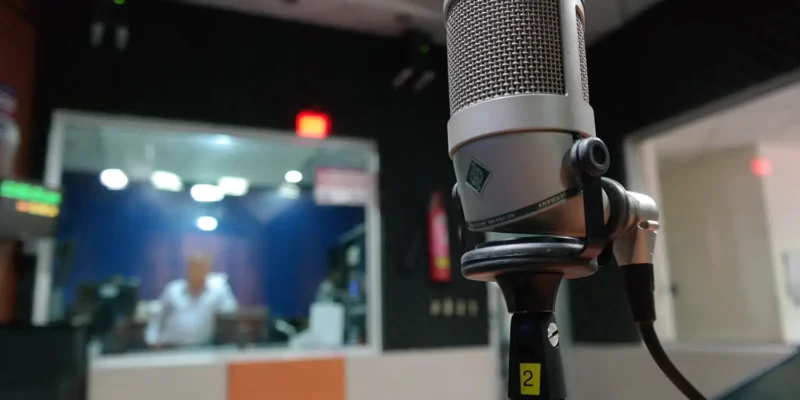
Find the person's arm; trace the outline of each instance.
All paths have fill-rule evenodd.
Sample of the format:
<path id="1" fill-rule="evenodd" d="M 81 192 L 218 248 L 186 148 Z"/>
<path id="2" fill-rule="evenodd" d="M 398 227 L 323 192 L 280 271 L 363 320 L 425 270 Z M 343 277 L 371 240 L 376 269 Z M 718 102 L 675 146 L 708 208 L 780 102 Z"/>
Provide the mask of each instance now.
<path id="1" fill-rule="evenodd" d="M 158 347 L 164 344 L 164 330 L 168 319 L 172 311 L 172 305 L 170 295 L 172 285 L 167 285 L 160 298 L 161 309 L 159 310 L 158 314 L 150 318 L 145 333 L 145 342 L 150 346 Z"/>
<path id="2" fill-rule="evenodd" d="M 218 304 L 218 313 L 226 313 L 235 312 L 238 308 L 238 303 L 229 284 L 225 284 L 221 290 L 221 296 L 220 301 Z"/>

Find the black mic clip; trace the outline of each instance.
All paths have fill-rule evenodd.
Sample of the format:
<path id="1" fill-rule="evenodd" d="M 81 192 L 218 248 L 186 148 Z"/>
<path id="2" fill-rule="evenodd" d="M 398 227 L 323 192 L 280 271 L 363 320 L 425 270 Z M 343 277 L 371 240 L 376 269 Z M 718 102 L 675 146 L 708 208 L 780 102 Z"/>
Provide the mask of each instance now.
<path id="1" fill-rule="evenodd" d="M 605 222 L 605 210 L 603 198 L 603 188 L 602 175 L 606 173 L 610 165 L 610 155 L 606 146 L 601 139 L 594 137 L 577 139 L 569 153 L 569 157 L 572 169 L 577 178 L 582 189 L 583 197 L 586 236 L 582 239 L 584 244 L 580 252 L 580 258 L 587 259 L 596 259 L 605 248 L 608 238 Z"/>

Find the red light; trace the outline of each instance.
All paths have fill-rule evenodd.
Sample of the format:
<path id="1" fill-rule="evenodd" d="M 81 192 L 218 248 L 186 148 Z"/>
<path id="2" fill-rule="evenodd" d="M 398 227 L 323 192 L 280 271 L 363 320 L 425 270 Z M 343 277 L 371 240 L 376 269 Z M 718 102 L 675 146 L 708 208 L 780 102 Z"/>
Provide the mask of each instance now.
<path id="1" fill-rule="evenodd" d="M 296 120 L 296 130 L 297 136 L 305 138 L 324 139 L 329 134 L 330 128 L 330 122 L 329 117 L 325 114 L 307 111 L 299 113 Z"/>
<path id="2" fill-rule="evenodd" d="M 755 176 L 762 177 L 766 177 L 771 175 L 773 171 L 773 167 L 769 159 L 763 158 L 756 158 L 751 161 L 751 168 L 752 172 Z"/>

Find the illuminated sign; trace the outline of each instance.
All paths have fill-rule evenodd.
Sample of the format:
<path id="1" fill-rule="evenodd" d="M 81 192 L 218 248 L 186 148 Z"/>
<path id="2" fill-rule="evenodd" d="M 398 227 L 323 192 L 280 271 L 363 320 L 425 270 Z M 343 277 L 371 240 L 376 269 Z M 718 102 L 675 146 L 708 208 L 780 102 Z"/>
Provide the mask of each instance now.
<path id="1" fill-rule="evenodd" d="M 32 203 L 40 203 L 46 205 L 58 207 L 62 201 L 62 195 L 57 191 L 50 190 L 41 186 L 28 183 L 5 180 L 0 185 L 0 197 Z"/>
<path id="2" fill-rule="evenodd" d="M 772 162 L 768 159 L 759 157 L 755 158 L 751 161 L 751 169 L 754 175 L 758 177 L 767 177 L 772 175 L 773 169 Z"/>
<path id="3" fill-rule="evenodd" d="M 13 240 L 35 238 L 46 238 L 55 236 L 60 214 L 60 206 L 62 202 L 62 195 L 59 191 L 49 189 L 37 183 L 12 180 L 0 180 L 0 240 Z"/>
<path id="4" fill-rule="evenodd" d="M 58 216 L 59 212 L 59 207 L 40 203 L 34 203 L 21 201 L 17 201 L 15 205 L 15 209 L 19 212 L 44 217 L 54 218 Z"/>
<path id="5" fill-rule="evenodd" d="M 53 218 L 58 216 L 62 199 L 61 193 L 51 190 L 39 185 L 11 180 L 5 180 L 0 185 L 0 197 L 12 200 L 14 200 L 14 208 L 18 213 L 22 213 L 40 217 Z"/>
<path id="6" fill-rule="evenodd" d="M 330 130 L 330 119 L 326 114 L 308 111 L 303 111 L 297 115 L 296 122 L 296 130 L 297 136 L 304 138 L 321 139 L 326 138 Z"/>

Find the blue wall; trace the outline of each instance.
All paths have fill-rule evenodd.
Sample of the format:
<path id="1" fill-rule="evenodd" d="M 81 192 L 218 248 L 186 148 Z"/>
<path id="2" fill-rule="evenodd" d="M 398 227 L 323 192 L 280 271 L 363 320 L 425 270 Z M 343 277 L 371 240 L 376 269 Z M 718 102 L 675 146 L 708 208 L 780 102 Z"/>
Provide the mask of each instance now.
<path id="1" fill-rule="evenodd" d="M 364 221 L 364 209 L 359 207 L 343 207 L 317 206 L 308 190 L 297 199 L 282 198 L 273 190 L 252 190 L 246 196 L 226 198 L 220 203 L 198 203 L 192 200 L 187 190 L 180 193 L 160 191 L 147 184 L 131 183 L 124 191 L 110 191 L 101 185 L 97 174 L 64 174 L 62 183 L 65 196 L 58 232 L 58 240 L 74 242 L 75 248 L 73 261 L 64 281 L 65 305 L 74 301 L 77 286 L 82 282 L 105 280 L 115 275 L 141 278 L 140 299 L 156 299 L 168 281 L 182 277 L 186 258 L 196 252 L 207 253 L 214 258 L 215 270 L 227 273 L 232 287 L 241 305 L 268 306 L 274 316 L 285 317 L 306 315 L 319 283 L 329 268 L 328 252 L 341 235 Z M 195 227 L 196 218 L 206 215 L 216 217 L 220 224 L 215 232 L 203 232 Z"/>

